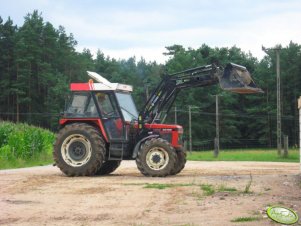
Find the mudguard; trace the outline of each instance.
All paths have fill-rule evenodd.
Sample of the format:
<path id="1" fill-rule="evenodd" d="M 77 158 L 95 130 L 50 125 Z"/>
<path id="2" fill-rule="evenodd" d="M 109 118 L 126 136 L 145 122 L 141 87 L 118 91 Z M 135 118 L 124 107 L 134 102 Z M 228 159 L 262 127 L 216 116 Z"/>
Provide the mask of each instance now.
<path id="1" fill-rule="evenodd" d="M 138 142 L 137 143 L 135 146 L 132 156 L 133 159 L 136 159 L 138 152 L 142 143 L 147 140 L 152 138 L 156 138 L 160 136 L 156 134 L 154 135 L 152 135 L 145 137 Z"/>

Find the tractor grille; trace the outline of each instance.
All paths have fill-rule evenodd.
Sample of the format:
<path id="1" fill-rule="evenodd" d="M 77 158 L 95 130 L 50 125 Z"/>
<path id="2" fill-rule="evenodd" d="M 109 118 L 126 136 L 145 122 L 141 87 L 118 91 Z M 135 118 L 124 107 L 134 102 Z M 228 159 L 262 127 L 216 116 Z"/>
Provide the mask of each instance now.
<path id="1" fill-rule="evenodd" d="M 183 146 L 184 143 L 183 138 L 183 134 L 181 133 L 179 133 L 178 140 L 178 144 Z"/>
<path id="2" fill-rule="evenodd" d="M 172 140 L 172 134 L 170 133 L 160 133 L 161 138 L 169 142 L 170 144 Z"/>

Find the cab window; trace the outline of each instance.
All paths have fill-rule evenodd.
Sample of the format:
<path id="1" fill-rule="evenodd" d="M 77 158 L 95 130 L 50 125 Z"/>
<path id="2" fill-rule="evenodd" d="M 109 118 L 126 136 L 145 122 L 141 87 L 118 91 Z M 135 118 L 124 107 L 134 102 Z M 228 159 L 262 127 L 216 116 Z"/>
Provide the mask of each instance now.
<path id="1" fill-rule="evenodd" d="M 92 97 L 90 93 L 86 92 L 74 92 L 71 97 L 65 113 L 67 116 L 68 117 L 74 118 L 89 117 L 97 117 L 97 112 L 95 104 Z"/>

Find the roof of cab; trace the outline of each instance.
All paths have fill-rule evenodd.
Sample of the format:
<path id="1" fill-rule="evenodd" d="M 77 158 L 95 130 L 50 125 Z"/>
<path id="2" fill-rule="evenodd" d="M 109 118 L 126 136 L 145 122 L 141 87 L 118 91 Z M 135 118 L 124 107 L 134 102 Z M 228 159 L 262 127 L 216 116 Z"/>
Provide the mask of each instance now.
<path id="1" fill-rule="evenodd" d="M 132 92 L 133 91 L 133 87 L 130 85 L 123 84 L 117 83 L 112 83 L 107 80 L 107 79 L 95 72 L 87 71 L 88 74 L 91 78 L 88 83 L 71 83 L 70 86 L 70 90 L 73 91 L 117 91 L 117 90 L 121 91 Z M 99 83 L 94 83 L 93 81 L 92 79 L 93 79 L 97 81 Z"/>
<path id="2" fill-rule="evenodd" d="M 122 91 L 131 92 L 133 91 L 133 87 L 131 85 L 127 85 L 118 83 L 110 83 L 113 85 L 109 87 L 101 83 L 87 82 L 89 83 L 71 83 L 70 86 L 70 90 L 73 91 Z"/>

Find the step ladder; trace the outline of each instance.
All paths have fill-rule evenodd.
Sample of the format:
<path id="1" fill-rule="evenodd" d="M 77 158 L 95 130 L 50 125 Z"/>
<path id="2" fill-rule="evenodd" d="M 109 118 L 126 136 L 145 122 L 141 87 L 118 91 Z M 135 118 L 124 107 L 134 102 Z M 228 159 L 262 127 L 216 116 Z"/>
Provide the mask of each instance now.
<path id="1" fill-rule="evenodd" d="M 123 158 L 124 152 L 127 147 L 128 143 L 128 141 L 120 140 L 116 140 L 118 141 L 111 141 L 109 148 L 109 153 L 108 160 L 122 160 Z"/>

